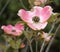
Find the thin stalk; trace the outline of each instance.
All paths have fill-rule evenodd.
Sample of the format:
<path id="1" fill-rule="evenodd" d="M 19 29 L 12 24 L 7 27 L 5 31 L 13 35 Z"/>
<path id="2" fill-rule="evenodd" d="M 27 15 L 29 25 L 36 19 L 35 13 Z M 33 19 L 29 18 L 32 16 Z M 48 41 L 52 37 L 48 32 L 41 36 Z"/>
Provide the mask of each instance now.
<path id="1" fill-rule="evenodd" d="M 44 52 L 43 51 L 45 44 L 45 39 L 41 47 L 40 52 Z"/>
<path id="2" fill-rule="evenodd" d="M 31 52 L 33 52 L 32 46 L 30 41 L 26 35 L 27 34 L 24 30 L 24 34 L 28 41 L 30 49 Z"/>
<path id="3" fill-rule="evenodd" d="M 45 52 L 49 52 L 49 49 L 54 40 L 54 38 L 55 38 L 59 28 L 60 28 L 60 25 L 59 25 L 56 30 L 55 33 L 55 34 L 51 40 Z"/>
<path id="4" fill-rule="evenodd" d="M 38 48 L 38 41 L 36 39 L 36 52 L 39 50 L 37 50 Z"/>
<path id="5" fill-rule="evenodd" d="M 30 48 L 30 51 L 33 52 L 33 50 L 31 44 L 29 44 Z"/>
<path id="6" fill-rule="evenodd" d="M 43 51 L 45 44 L 45 39 L 41 47 L 40 52 L 44 52 Z M 50 34 L 54 28 L 55 24 L 54 22 L 52 25 L 52 27 L 50 31 L 49 31 L 48 35 L 50 35 Z"/>
<path id="7" fill-rule="evenodd" d="M 38 52 L 38 34 L 37 36 L 38 31 L 35 31 L 35 36 L 36 48 L 36 52 Z"/>

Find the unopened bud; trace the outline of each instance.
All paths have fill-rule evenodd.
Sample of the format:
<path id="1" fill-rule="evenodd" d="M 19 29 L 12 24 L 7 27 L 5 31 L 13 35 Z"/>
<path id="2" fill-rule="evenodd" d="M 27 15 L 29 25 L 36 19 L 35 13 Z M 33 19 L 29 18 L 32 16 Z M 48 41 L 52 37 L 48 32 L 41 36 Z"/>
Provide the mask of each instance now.
<path id="1" fill-rule="evenodd" d="M 42 37 L 43 39 L 44 37 L 45 41 L 49 41 L 51 38 L 51 36 L 48 36 L 48 33 L 43 32 Z"/>
<path id="2" fill-rule="evenodd" d="M 24 48 L 25 46 L 25 44 L 23 43 L 21 43 L 20 48 Z"/>
<path id="3" fill-rule="evenodd" d="M 49 42 L 47 41 L 50 41 L 51 37 L 51 36 L 49 36 L 45 38 L 45 41 Z"/>
<path id="4" fill-rule="evenodd" d="M 34 5 L 38 6 L 42 3 L 40 1 L 36 1 L 35 0 Z"/>

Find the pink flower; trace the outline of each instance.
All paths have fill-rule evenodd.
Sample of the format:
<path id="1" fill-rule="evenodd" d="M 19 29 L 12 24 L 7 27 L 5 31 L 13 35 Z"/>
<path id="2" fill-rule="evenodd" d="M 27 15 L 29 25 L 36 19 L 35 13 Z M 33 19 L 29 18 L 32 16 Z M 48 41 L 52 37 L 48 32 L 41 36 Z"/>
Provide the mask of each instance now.
<path id="1" fill-rule="evenodd" d="M 4 25 L 0 28 L 3 29 L 5 33 L 10 34 L 16 36 L 20 36 L 21 35 L 23 30 L 24 30 L 24 28 L 23 24 L 16 24 L 15 26 L 9 25 L 6 26 Z"/>
<path id="2" fill-rule="evenodd" d="M 51 6 L 40 7 L 38 6 L 34 6 L 32 10 L 34 11 L 26 11 L 23 9 L 19 10 L 18 15 L 18 17 L 19 15 L 21 19 L 26 22 L 28 26 L 34 30 L 40 30 L 45 28 L 48 22 L 47 21 L 50 17 L 52 13 L 52 9 Z"/>

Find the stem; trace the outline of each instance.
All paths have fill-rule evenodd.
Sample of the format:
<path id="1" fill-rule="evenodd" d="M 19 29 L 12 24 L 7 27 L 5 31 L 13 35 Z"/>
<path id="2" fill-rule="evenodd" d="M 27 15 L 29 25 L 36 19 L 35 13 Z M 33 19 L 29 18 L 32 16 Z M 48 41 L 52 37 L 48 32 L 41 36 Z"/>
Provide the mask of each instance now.
<path id="1" fill-rule="evenodd" d="M 38 52 L 37 48 L 38 50 L 38 38 L 37 40 L 38 36 L 37 35 L 38 31 L 35 32 L 35 36 L 36 48 L 36 52 Z"/>
<path id="2" fill-rule="evenodd" d="M 41 47 L 40 52 L 42 52 L 44 48 L 45 44 L 45 39 Z M 50 34 L 54 28 L 55 24 L 54 22 L 52 25 L 52 27 L 50 31 L 49 31 L 48 35 L 50 35 Z"/>
<path id="3" fill-rule="evenodd" d="M 30 41 L 31 40 L 27 39 L 29 43 L 30 51 L 33 52 L 32 46 Z"/>
<path id="4" fill-rule="evenodd" d="M 31 39 L 28 39 L 27 35 L 26 37 L 27 32 L 25 31 L 24 30 L 24 34 L 28 41 L 30 49 L 31 52 L 33 52 L 32 46 L 30 40 Z"/>
<path id="5" fill-rule="evenodd" d="M 33 52 L 31 44 L 29 44 L 30 48 L 30 51 Z"/>
<path id="6" fill-rule="evenodd" d="M 45 39 L 41 47 L 40 52 L 44 52 L 43 51 L 45 44 Z"/>
<path id="7" fill-rule="evenodd" d="M 51 29 L 48 34 L 49 36 L 50 34 L 54 28 L 55 24 L 55 22 L 54 22 Z"/>
<path id="8" fill-rule="evenodd" d="M 39 50 L 37 50 L 38 46 L 38 41 L 36 39 L 36 52 Z"/>
<path id="9" fill-rule="evenodd" d="M 55 33 L 54 37 L 52 38 L 45 52 L 48 52 L 50 47 L 53 42 L 55 37 L 56 37 L 57 32 L 60 27 L 60 25 L 59 25 L 56 30 Z"/>

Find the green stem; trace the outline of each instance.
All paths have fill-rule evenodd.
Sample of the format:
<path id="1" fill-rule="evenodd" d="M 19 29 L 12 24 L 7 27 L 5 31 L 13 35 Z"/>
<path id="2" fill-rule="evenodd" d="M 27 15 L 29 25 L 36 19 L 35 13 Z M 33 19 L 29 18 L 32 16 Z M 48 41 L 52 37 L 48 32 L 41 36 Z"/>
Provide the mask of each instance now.
<path id="1" fill-rule="evenodd" d="M 36 52 L 39 50 L 37 50 L 38 48 L 38 41 L 36 39 Z"/>
<path id="2" fill-rule="evenodd" d="M 49 49 L 54 40 L 54 39 L 56 36 L 57 32 L 60 27 L 60 25 L 59 25 L 56 30 L 55 33 L 54 37 L 52 38 L 45 52 L 49 52 Z"/>
<path id="3" fill-rule="evenodd" d="M 29 44 L 30 48 L 30 51 L 33 52 L 33 50 L 31 44 Z"/>
<path id="4" fill-rule="evenodd" d="M 32 46 L 30 41 L 31 40 L 27 39 L 29 44 L 30 50 L 32 52 L 33 52 Z"/>
<path id="5" fill-rule="evenodd" d="M 38 52 L 37 48 L 38 50 L 38 38 L 37 40 L 38 36 L 37 33 L 39 32 L 37 31 L 35 32 L 35 36 L 36 48 L 36 52 Z"/>
<path id="6" fill-rule="evenodd" d="M 24 34 L 28 41 L 29 47 L 30 47 L 30 51 L 33 52 L 33 51 L 30 39 L 28 39 L 27 35 L 26 37 L 27 32 L 25 31 L 24 30 Z"/>
<path id="7" fill-rule="evenodd" d="M 45 39 L 41 47 L 40 52 L 44 52 L 43 51 L 45 44 Z"/>

